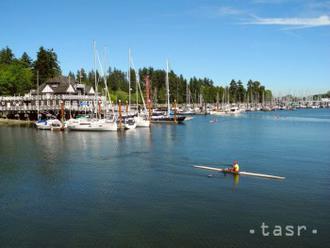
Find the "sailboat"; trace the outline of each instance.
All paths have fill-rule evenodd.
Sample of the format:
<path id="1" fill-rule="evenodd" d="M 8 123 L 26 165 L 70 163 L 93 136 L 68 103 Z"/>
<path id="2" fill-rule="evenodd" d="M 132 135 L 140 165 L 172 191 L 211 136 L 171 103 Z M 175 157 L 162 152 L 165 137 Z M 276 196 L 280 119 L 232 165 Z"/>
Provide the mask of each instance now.
<path id="1" fill-rule="evenodd" d="M 97 109 L 101 110 L 101 103 L 99 99 L 98 101 L 98 85 L 96 69 L 96 49 L 95 42 L 93 43 L 94 59 L 94 71 L 95 73 L 94 77 L 96 93 L 95 94 L 95 101 L 94 103 L 96 118 L 85 117 L 85 118 L 78 119 L 75 121 L 71 121 L 68 125 L 68 129 L 72 131 L 117 131 L 118 129 L 117 124 L 115 120 L 115 116 L 114 115 L 112 119 L 109 119 L 101 118 L 101 113 Z M 105 87 L 110 103 L 111 103 L 110 95 L 108 89 L 106 79 L 106 75 L 103 71 L 100 61 L 99 56 L 98 58 L 101 68 L 101 73 L 103 74 Z"/>
<path id="2" fill-rule="evenodd" d="M 210 115 L 220 115 L 218 116 L 226 115 L 226 111 L 225 111 L 221 109 L 220 111 L 219 106 L 219 94 L 217 91 L 217 97 L 216 110 L 214 110 L 210 111 Z M 223 92 L 223 96 L 224 98 L 224 94 Z M 223 107 L 223 102 L 222 105 Z M 223 98 L 222 99 L 223 101 Z"/>
<path id="3" fill-rule="evenodd" d="M 192 119 L 191 115 L 195 115 L 196 114 L 195 110 L 191 108 L 190 99 L 190 92 L 189 85 L 187 82 L 186 89 L 186 104 L 184 108 L 184 109 L 179 112 L 181 116 L 182 115 L 183 115 L 187 116 L 185 120 L 187 121 L 188 119 Z"/>
<path id="4" fill-rule="evenodd" d="M 186 117 L 181 115 L 177 115 L 176 110 L 175 110 L 173 114 L 171 111 L 170 104 L 170 100 L 169 81 L 169 68 L 168 61 L 167 59 L 166 66 L 166 85 L 167 105 L 167 111 L 164 115 L 164 113 L 159 114 L 159 113 L 152 115 L 151 120 L 152 122 L 157 123 L 182 123 L 185 119 Z"/>
<path id="5" fill-rule="evenodd" d="M 135 129 L 136 127 L 135 119 L 134 118 L 134 114 L 133 114 L 129 111 L 131 111 L 131 62 L 130 64 L 131 58 L 131 52 L 129 48 L 128 53 L 128 70 L 127 74 L 128 88 L 128 104 L 126 107 L 126 113 L 123 117 L 123 122 L 124 129 Z"/>
<path id="6" fill-rule="evenodd" d="M 140 78 L 138 72 L 135 68 L 132 56 L 130 50 L 129 51 L 129 74 L 130 72 L 131 66 L 135 72 L 136 84 L 136 106 L 139 106 L 139 94 L 140 94 L 142 101 L 143 105 L 143 109 L 141 112 L 138 108 L 136 114 L 134 114 L 134 120 L 137 128 L 138 127 L 150 127 L 150 122 L 148 119 L 147 110 L 142 90 L 141 91 Z M 129 93 L 129 102 L 130 104 L 131 95 L 130 90 Z M 129 84 L 129 88 L 131 87 Z"/>

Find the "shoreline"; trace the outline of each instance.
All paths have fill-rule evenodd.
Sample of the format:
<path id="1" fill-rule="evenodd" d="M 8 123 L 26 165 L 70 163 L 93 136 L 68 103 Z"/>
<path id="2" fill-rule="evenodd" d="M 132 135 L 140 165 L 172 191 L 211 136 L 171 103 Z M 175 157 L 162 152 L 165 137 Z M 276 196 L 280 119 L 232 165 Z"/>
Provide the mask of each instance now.
<path id="1" fill-rule="evenodd" d="M 34 121 L 28 120 L 18 120 L 14 119 L 0 118 L 0 125 L 30 125 L 34 123 Z"/>

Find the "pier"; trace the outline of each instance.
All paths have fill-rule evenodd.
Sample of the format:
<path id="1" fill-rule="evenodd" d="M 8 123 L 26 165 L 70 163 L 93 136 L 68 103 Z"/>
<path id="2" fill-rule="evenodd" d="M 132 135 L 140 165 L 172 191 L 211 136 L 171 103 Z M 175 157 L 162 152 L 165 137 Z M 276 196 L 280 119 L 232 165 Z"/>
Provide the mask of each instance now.
<path id="1" fill-rule="evenodd" d="M 37 113 L 48 112 L 57 115 L 61 109 L 61 103 L 64 103 L 64 106 L 66 114 L 83 112 L 90 113 L 94 110 L 98 103 L 95 100 L 95 96 L 83 95 L 42 95 L 38 96 L 4 96 L 0 97 L 0 117 L 5 118 L 22 119 L 37 120 Z M 106 102 L 105 97 L 98 97 L 98 101 Z M 102 111 L 106 108 L 105 104 L 101 104 Z"/>

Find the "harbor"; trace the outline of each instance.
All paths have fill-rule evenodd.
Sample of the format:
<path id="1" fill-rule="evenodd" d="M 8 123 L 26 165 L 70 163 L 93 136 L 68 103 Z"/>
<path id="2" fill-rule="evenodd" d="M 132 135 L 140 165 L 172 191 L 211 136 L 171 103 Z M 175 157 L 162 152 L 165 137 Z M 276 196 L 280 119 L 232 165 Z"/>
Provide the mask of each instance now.
<path id="1" fill-rule="evenodd" d="M 261 247 L 283 247 L 290 243 L 290 247 L 325 247 L 329 240 L 327 233 L 330 221 L 327 211 L 329 204 L 329 148 L 330 108 L 329 92 L 303 96 L 273 96 L 272 91 L 257 81 L 248 80 L 245 87 L 242 82 L 233 80 L 228 85 L 217 86 L 207 78 L 201 79 L 192 78 L 188 81 L 178 76 L 170 69 L 168 59 L 165 64 L 165 70 L 134 69 L 130 49 L 128 73 L 115 72 L 121 76 L 123 90 L 114 90 L 113 72 L 108 75 L 102 65 L 89 74 L 89 79 L 77 80 L 70 72 L 68 76 L 59 74 L 40 81 L 40 71 L 36 69 L 36 88 L 25 89 L 25 95 L 0 95 L 0 206 L 0 242 L 9 247 L 255 247 L 256 242 Z M 290 225 L 290 230 L 279 240 L 281 228 Z M 292 237 L 291 225 L 297 226 L 297 236 Z M 265 228 L 274 227 L 272 232 L 265 238 Z M 93 42 L 94 60 L 99 59 Z M 0 57 L 9 52 L 7 48 L 0 51 Z M 2 91 L 10 89 L 8 82 Z M 301 222 L 305 232 L 301 236 Z M 262 235 L 255 235 L 260 228 Z"/>
<path id="2" fill-rule="evenodd" d="M 330 243 L 330 83 L 329 31 L 330 25 L 330 0 L 255 0 L 133 1 L 76 0 L 39 1 L 21 1 L 1 0 L 0 80 L 0 248 L 286 248 L 327 248 Z"/>
<path id="3" fill-rule="evenodd" d="M 329 240 L 327 233 L 330 222 L 327 209 L 330 203 L 328 195 L 329 183 L 329 140 L 330 114 L 329 109 L 302 109 L 297 111 L 249 112 L 236 116 L 217 117 L 218 123 L 210 123 L 214 116 L 197 116 L 183 125 L 157 125 L 127 132 L 58 132 L 40 131 L 33 127 L 0 126 L 0 184 L 2 191 L 0 200 L 1 242 L 13 247 L 27 246 L 79 247 L 83 246 L 112 247 L 171 247 L 175 246 L 190 247 L 215 247 L 220 246 L 254 247 L 256 242 L 264 247 L 281 247 L 290 242 L 292 247 L 301 247 L 301 243 L 315 247 L 326 247 Z M 307 231 L 300 237 L 262 237 L 250 234 L 248 230 L 258 228 L 264 221 L 269 225 L 302 224 L 318 230 L 317 236 Z M 254 172 L 283 176 L 285 180 L 273 180 L 250 176 L 238 176 L 199 169 L 192 167 L 198 165 L 221 168 L 235 159 L 239 160 L 241 171 Z M 231 238 L 234 230 L 236 239 Z"/>
<path id="4" fill-rule="evenodd" d="M 23 96 L 0 96 L 0 118 L 3 120 L 18 120 L 37 121 L 39 113 L 48 113 L 55 116 L 59 116 L 62 109 L 64 112 L 64 118 L 68 119 L 73 116 L 84 114 L 92 115 L 99 110 L 103 116 L 109 112 L 112 107 L 118 118 L 119 110 L 119 106 L 118 101 L 114 103 L 107 101 L 106 96 L 99 96 L 96 101 L 94 90 L 92 94 L 85 95 L 77 94 L 77 89 L 85 87 L 83 84 L 76 83 L 71 86 L 75 89 L 75 92 L 63 94 L 52 94 L 46 93 L 38 96 L 30 94 Z M 271 102 L 263 103 L 221 103 L 217 102 L 211 103 L 204 102 L 194 103 L 175 103 L 169 103 L 169 107 L 172 112 L 176 111 L 177 114 L 192 116 L 197 115 L 220 115 L 229 114 L 237 109 L 237 113 L 261 111 L 273 111 L 288 110 L 309 109 L 330 108 L 330 98 L 322 98 L 313 100 L 311 97 L 274 97 Z M 140 108 L 142 109 L 144 105 L 131 104 L 128 111 L 128 102 L 121 103 L 121 112 L 124 114 L 130 112 L 134 115 L 138 113 Z M 168 111 L 168 104 L 154 104 L 152 112 L 156 111 L 164 112 Z M 49 84 L 60 82 L 65 85 L 71 85 L 66 77 L 62 77 L 59 79 L 50 79 Z M 102 103 L 98 107 L 98 102 Z"/>

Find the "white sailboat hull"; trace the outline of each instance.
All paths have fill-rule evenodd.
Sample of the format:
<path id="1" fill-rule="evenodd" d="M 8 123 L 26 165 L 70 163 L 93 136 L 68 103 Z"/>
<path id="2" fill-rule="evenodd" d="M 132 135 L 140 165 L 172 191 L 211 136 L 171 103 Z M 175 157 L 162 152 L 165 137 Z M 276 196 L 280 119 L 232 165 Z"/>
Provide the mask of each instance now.
<path id="1" fill-rule="evenodd" d="M 210 115 L 215 115 L 219 116 L 226 115 L 226 112 L 224 111 L 210 111 Z"/>
<path id="2" fill-rule="evenodd" d="M 144 117 L 138 116 L 136 117 L 134 117 L 135 123 L 136 123 L 136 127 L 150 127 L 150 121 L 143 118 Z"/>
<path id="3" fill-rule="evenodd" d="M 71 125 L 68 125 L 68 129 L 71 131 L 117 131 L 118 129 L 117 123 L 115 122 L 104 120 L 81 120 L 83 121 L 78 121 L 78 122 Z"/>

